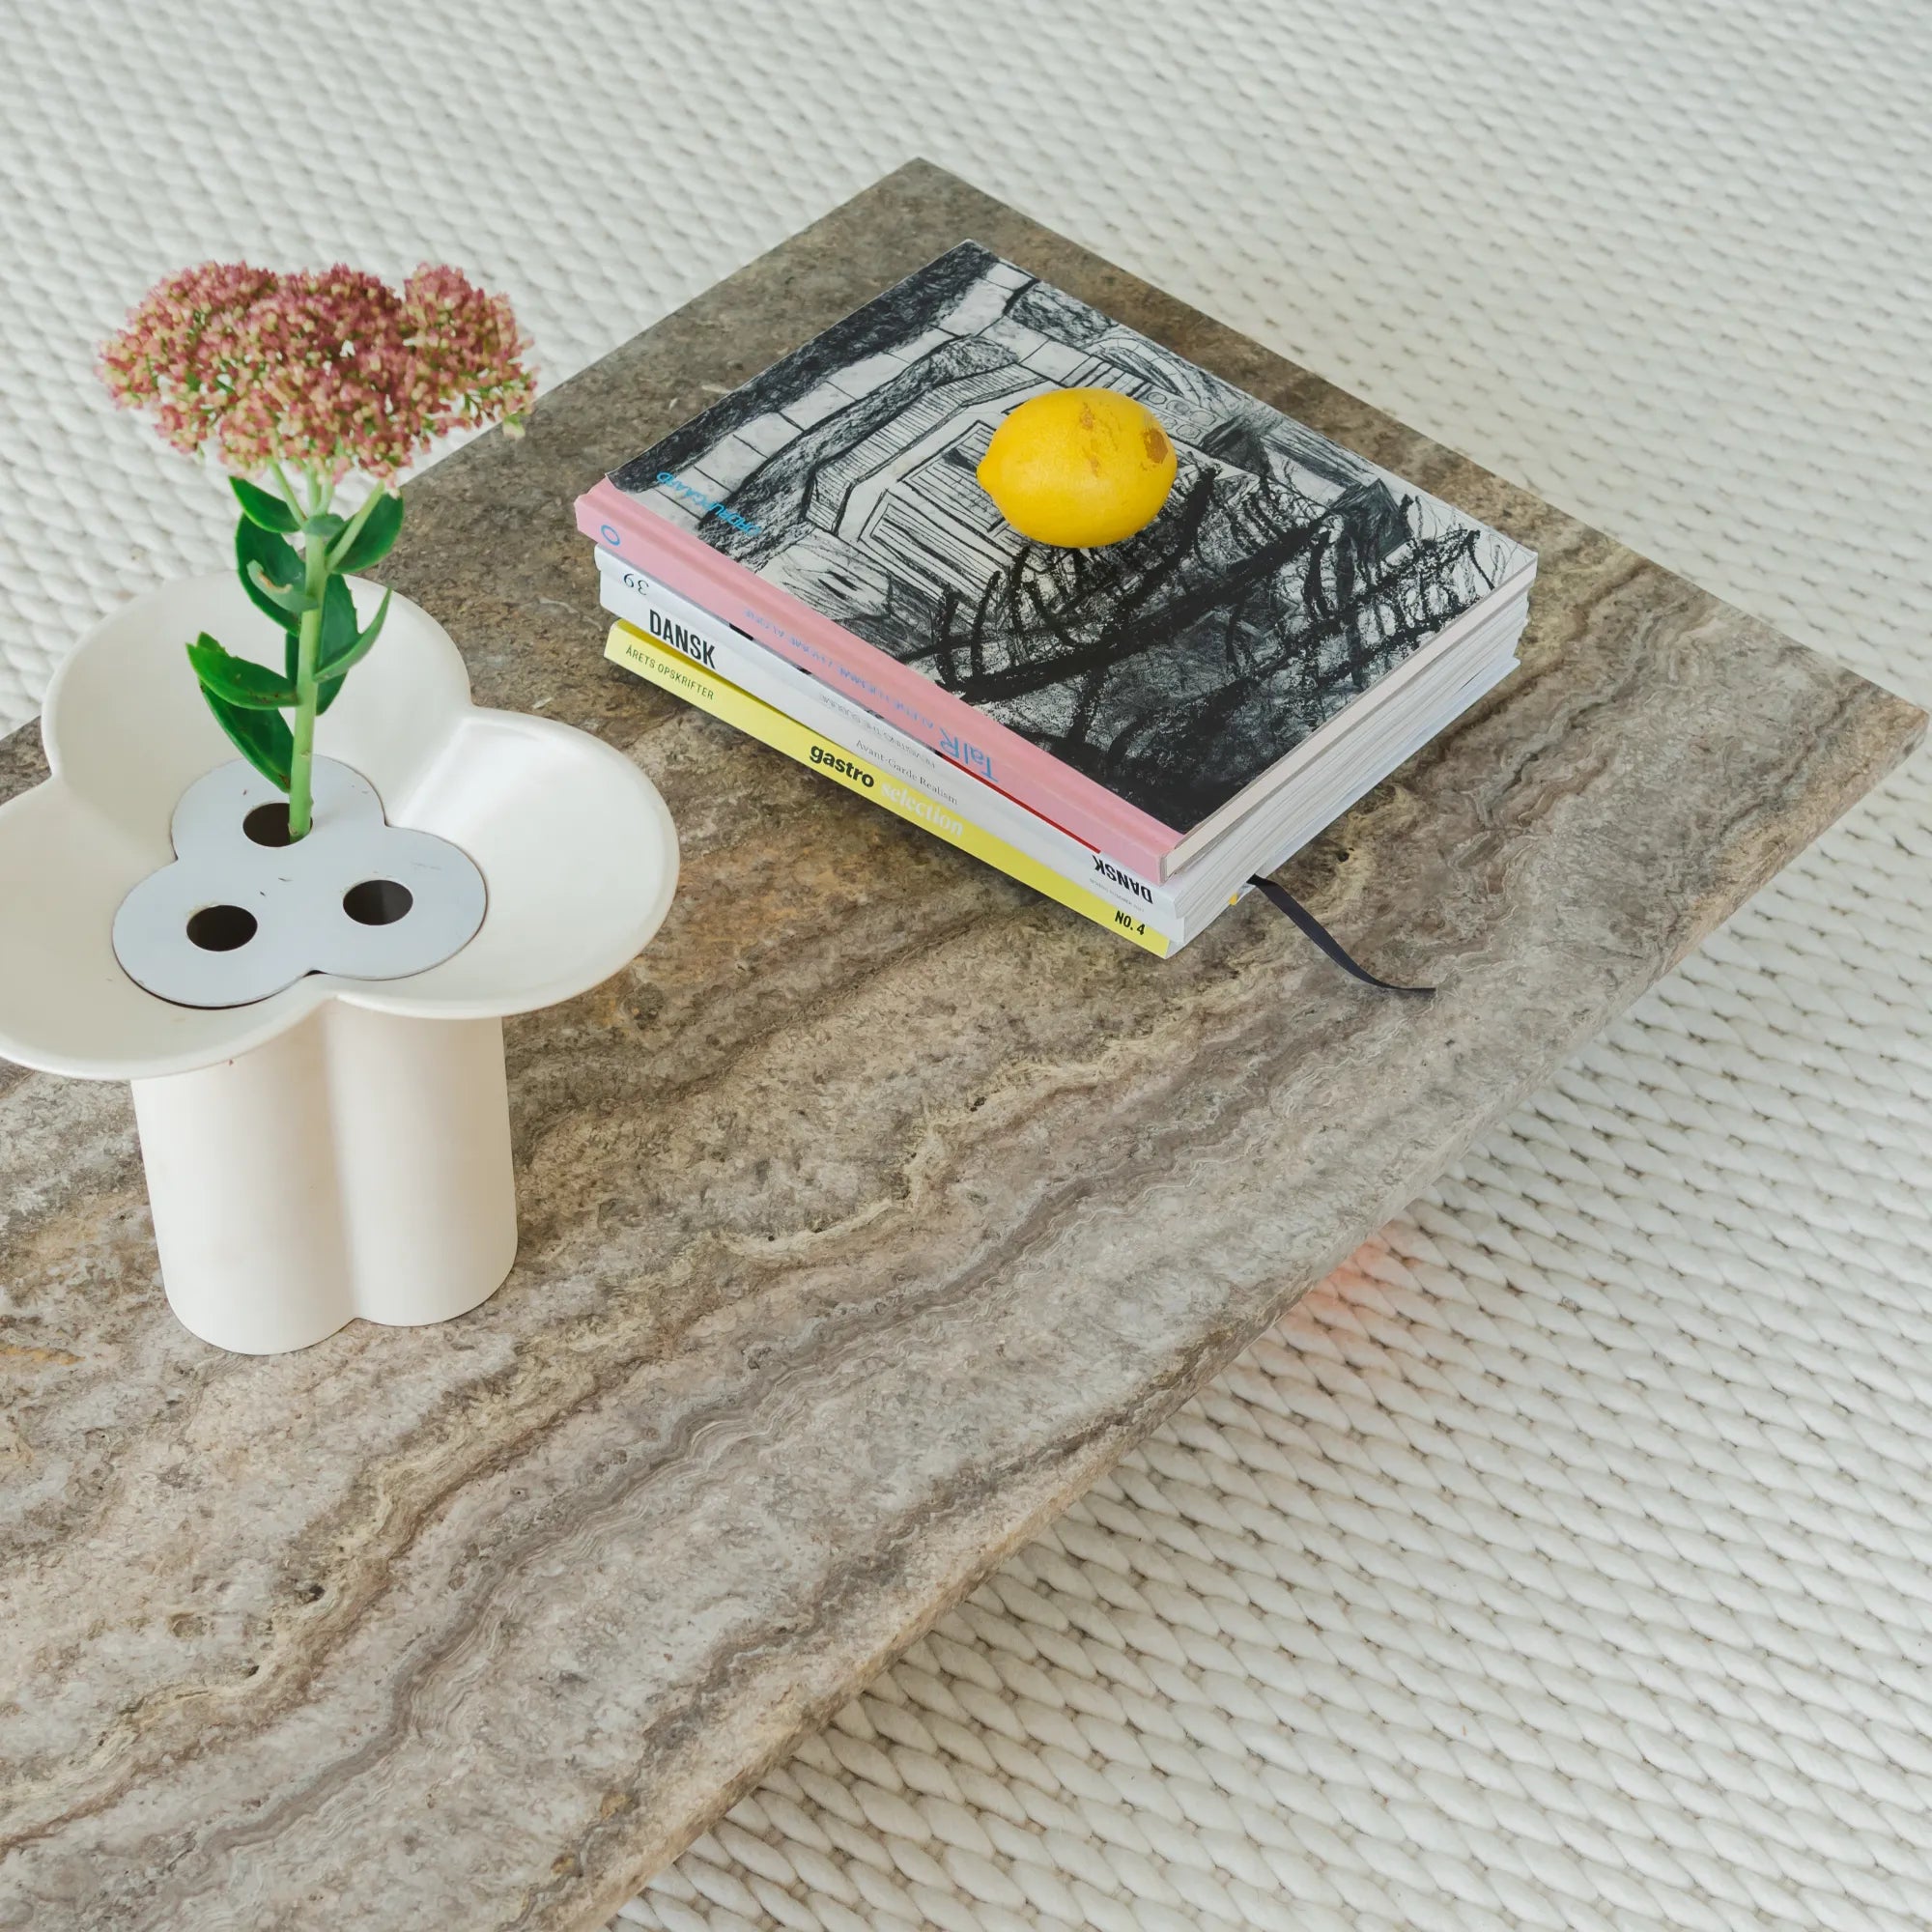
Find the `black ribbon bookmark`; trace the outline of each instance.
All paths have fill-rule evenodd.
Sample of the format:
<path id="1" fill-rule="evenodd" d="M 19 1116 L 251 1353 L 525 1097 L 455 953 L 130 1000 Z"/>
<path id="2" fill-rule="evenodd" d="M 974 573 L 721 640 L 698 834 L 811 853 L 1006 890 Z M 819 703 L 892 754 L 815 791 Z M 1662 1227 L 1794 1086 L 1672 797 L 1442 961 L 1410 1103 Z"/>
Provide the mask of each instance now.
<path id="1" fill-rule="evenodd" d="M 1332 961 L 1361 982 L 1383 991 L 1415 997 L 1433 997 L 1435 989 L 1430 986 L 1401 986 L 1381 980 L 1359 965 L 1320 921 L 1278 883 L 1256 875 L 1249 882 L 1312 943 Z"/>

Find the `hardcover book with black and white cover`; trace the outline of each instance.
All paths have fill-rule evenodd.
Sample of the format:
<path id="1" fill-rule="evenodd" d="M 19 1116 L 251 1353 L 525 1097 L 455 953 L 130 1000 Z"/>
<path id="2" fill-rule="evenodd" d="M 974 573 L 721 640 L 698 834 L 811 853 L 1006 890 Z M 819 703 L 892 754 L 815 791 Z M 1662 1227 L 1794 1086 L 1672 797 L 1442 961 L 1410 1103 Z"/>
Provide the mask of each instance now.
<path id="1" fill-rule="evenodd" d="M 579 501 L 579 526 L 596 541 L 1081 839 L 1158 880 L 1207 851 L 1315 761 L 1344 724 L 1392 702 L 1446 653 L 1511 654 L 1536 560 L 1529 551 L 971 242 L 921 269 L 622 467 Z M 1099 550 L 1065 550 L 1028 541 L 1006 523 L 974 473 L 995 429 L 1015 405 L 1052 386 L 1109 386 L 1144 401 L 1176 443 L 1179 469 L 1164 508 L 1140 533 Z"/>

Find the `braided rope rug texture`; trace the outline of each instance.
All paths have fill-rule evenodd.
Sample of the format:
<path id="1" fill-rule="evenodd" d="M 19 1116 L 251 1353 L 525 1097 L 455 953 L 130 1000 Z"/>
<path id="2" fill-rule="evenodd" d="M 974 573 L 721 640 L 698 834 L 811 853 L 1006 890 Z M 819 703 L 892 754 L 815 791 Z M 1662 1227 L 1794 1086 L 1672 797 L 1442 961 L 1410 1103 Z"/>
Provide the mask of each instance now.
<path id="1" fill-rule="evenodd" d="M 1183 1927 L 1919 1932 L 1932 1921 L 1932 796 L 1923 763 L 1895 778 L 1023 1554 L 1013 1559 L 620 1915 L 664 1928 Z M 165 575 L 216 562 L 230 532 L 222 492 L 107 407 L 87 375 L 92 346 L 158 271 L 212 253 L 401 270 L 447 258 L 512 293 L 555 381 L 915 152 L 940 161 L 1922 703 L 1929 674 L 1932 312 L 1932 10 L 1868 0 L 1548 8 L 1530 0 L 1223 7 L 804 0 L 782 11 L 486 0 L 315 14 L 185 1 L 5 5 L 15 77 L 0 146 L 8 296 L 0 319 L 0 724 L 29 717 L 52 664 L 98 611 Z"/>

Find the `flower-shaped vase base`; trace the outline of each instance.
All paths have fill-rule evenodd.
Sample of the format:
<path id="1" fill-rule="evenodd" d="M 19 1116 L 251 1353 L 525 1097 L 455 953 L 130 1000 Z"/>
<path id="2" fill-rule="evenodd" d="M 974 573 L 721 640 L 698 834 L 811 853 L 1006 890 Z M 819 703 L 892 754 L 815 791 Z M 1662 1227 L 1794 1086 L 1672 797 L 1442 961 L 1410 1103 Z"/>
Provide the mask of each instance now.
<path id="1" fill-rule="evenodd" d="M 500 1021 L 407 1018 L 331 1001 L 267 1044 L 216 1066 L 131 1083 L 163 1283 L 176 1317 L 199 1338 L 235 1352 L 267 1353 L 309 1347 L 355 1317 L 396 1326 L 437 1322 L 476 1308 L 505 1280 L 517 1251 L 517 1227 Z"/>

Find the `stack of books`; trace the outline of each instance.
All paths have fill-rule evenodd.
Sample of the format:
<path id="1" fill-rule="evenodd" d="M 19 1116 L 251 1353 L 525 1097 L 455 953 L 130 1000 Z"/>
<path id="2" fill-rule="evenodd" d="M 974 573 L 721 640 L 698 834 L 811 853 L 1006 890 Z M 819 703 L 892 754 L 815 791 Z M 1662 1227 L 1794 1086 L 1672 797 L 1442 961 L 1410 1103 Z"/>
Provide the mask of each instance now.
<path id="1" fill-rule="evenodd" d="M 965 242 L 867 303 L 615 471 L 578 500 L 579 528 L 595 543 L 612 660 L 1158 955 L 1172 953 L 1436 735 L 1514 668 L 1536 562 L 1532 553 L 980 246 Z M 1054 386 L 1110 387 L 1144 402 L 1176 445 L 1179 473 L 1162 509 L 1140 532 L 1103 548 L 1072 551 L 1029 541 L 1008 524 L 975 475 L 994 431 L 1016 405 Z"/>

